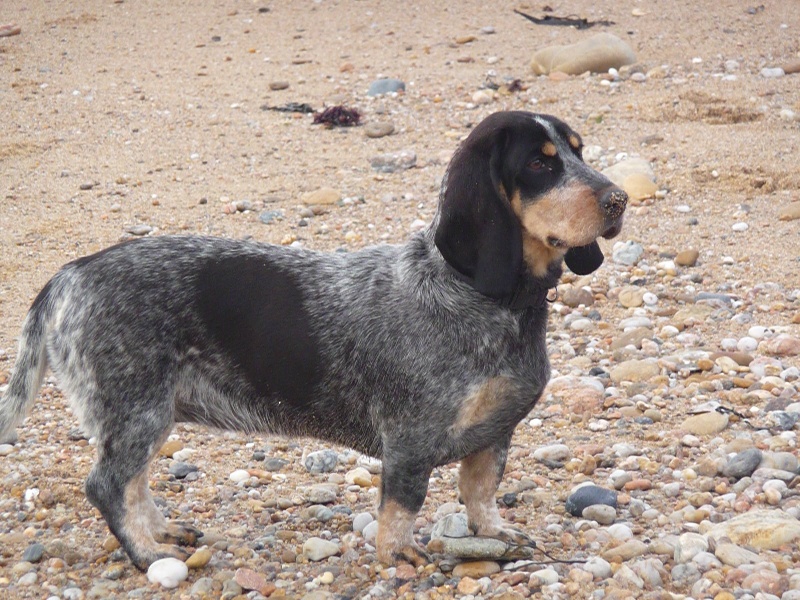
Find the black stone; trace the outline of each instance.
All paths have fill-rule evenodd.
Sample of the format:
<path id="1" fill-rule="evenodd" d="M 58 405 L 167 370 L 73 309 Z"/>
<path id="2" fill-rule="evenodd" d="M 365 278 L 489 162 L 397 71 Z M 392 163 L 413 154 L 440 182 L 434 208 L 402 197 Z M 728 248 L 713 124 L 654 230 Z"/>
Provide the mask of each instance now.
<path id="1" fill-rule="evenodd" d="M 592 485 L 588 485 L 582 487 L 577 490 L 567 499 L 565 507 L 568 512 L 576 517 L 580 517 L 586 507 L 597 504 L 607 505 L 616 508 L 617 506 L 617 492 L 596 486 Z"/>

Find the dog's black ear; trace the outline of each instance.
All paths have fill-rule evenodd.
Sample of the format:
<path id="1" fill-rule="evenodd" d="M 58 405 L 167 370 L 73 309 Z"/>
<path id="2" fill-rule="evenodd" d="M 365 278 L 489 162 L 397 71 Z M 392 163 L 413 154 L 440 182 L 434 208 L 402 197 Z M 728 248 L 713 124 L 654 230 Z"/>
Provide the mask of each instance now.
<path id="1" fill-rule="evenodd" d="M 459 273 L 479 292 L 490 297 L 499 298 L 510 295 L 514 289 L 520 273 L 522 258 L 522 241 L 520 224 L 512 209 L 503 184 L 503 161 L 507 136 L 501 128 L 493 131 L 473 132 L 451 161 L 442 190 L 439 220 L 435 234 L 435 244 L 449 265 Z"/>
<path id="2" fill-rule="evenodd" d="M 572 272 L 578 275 L 586 275 L 591 273 L 598 269 L 602 264 L 604 260 L 604 256 L 597 242 L 595 241 L 587 245 L 579 247 L 570 248 L 566 253 L 564 257 L 565 263 Z"/>

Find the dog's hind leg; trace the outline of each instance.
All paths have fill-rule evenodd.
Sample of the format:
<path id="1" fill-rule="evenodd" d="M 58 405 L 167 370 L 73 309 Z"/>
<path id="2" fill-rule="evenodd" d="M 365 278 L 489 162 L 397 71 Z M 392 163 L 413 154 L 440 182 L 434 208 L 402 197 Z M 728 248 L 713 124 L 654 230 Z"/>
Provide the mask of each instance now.
<path id="1" fill-rule="evenodd" d="M 161 558 L 172 557 L 185 560 L 189 553 L 174 545 L 159 543 L 159 540 L 177 541 L 180 536 L 169 536 L 171 527 L 155 505 L 149 491 L 147 483 L 148 466 L 172 426 L 171 412 L 165 409 L 162 413 L 152 410 L 137 414 L 125 414 L 127 405 L 123 403 L 116 403 L 118 412 L 112 424 L 105 424 L 102 432 L 98 436 L 98 461 L 92 470 L 86 482 L 86 493 L 89 500 L 102 514 L 112 532 L 116 536 L 136 567 L 145 571 L 151 563 Z"/>

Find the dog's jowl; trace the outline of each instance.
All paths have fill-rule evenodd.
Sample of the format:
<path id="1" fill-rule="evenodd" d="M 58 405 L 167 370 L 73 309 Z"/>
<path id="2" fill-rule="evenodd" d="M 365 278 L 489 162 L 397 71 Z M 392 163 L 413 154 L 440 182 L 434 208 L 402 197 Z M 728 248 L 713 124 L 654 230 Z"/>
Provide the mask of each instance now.
<path id="1" fill-rule="evenodd" d="M 502 112 L 491 115 L 476 127 L 455 154 L 444 176 L 438 210 L 433 222 L 402 245 L 372 247 L 343 255 L 218 238 L 161 236 L 127 242 L 65 265 L 34 300 L 23 326 L 15 370 L 0 404 L 0 441 L 13 439 L 49 365 L 68 397 L 84 431 L 97 439 L 97 461 L 86 482 L 86 493 L 137 567 L 144 569 L 159 557 L 186 557 L 181 545 L 194 545 L 199 533 L 189 526 L 168 522 L 154 503 L 148 487 L 148 466 L 176 422 L 192 422 L 228 430 L 314 437 L 350 447 L 383 460 L 377 554 L 386 563 L 404 560 L 419 564 L 428 559 L 411 534 L 414 520 L 425 499 L 429 475 L 436 466 L 461 460 L 459 489 L 474 533 L 526 544 L 527 535 L 502 520 L 494 501 L 513 431 L 539 398 L 550 374 L 545 342 L 548 291 L 556 285 L 564 264 L 577 273 L 592 273 L 604 260 L 596 239 L 619 233 L 627 198 L 623 192 L 581 160 L 581 137 L 557 118 L 523 112 Z"/>

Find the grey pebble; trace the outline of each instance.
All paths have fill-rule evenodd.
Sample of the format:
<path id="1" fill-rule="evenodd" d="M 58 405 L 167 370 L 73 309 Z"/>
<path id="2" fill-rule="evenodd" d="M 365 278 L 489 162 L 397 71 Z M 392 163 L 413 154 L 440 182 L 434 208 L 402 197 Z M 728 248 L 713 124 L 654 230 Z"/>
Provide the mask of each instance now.
<path id="1" fill-rule="evenodd" d="M 32 563 L 38 563 L 42 558 L 44 554 L 45 550 L 45 546 L 40 543 L 35 543 L 28 546 L 28 547 L 23 554 L 22 560 Z"/>
<path id="2" fill-rule="evenodd" d="M 308 472 L 315 474 L 331 472 L 335 469 L 338 463 L 338 454 L 332 450 L 322 450 L 309 453 L 305 458 L 304 465 Z"/>
<path id="3" fill-rule="evenodd" d="M 87 182 L 87 183 L 80 184 L 79 189 L 84 191 L 89 190 L 90 190 L 96 186 L 96 183 L 91 182 Z"/>
<path id="4" fill-rule="evenodd" d="M 259 220 L 265 224 L 269 224 L 275 221 L 279 221 L 283 220 L 284 216 L 283 212 L 279 210 L 271 210 L 263 212 L 259 215 Z"/>
<path id="5" fill-rule="evenodd" d="M 140 224 L 141 225 L 136 225 L 125 228 L 125 231 L 130 234 L 136 236 L 143 236 L 149 234 L 154 230 L 151 226 Z"/>
<path id="6" fill-rule="evenodd" d="M 387 136 L 393 133 L 395 129 L 394 125 L 390 122 L 370 122 L 365 125 L 364 130 L 366 137 L 371 138 L 379 138 Z"/>
<path id="7" fill-rule="evenodd" d="M 334 518 L 334 512 L 328 507 L 321 505 L 313 505 L 303 510 L 303 515 L 306 520 L 315 519 L 320 522 L 327 522 Z"/>
<path id="8" fill-rule="evenodd" d="M 84 597 L 84 593 L 80 588 L 76 587 L 67 587 L 62 591 L 62 595 L 64 600 L 80 600 Z"/>
<path id="9" fill-rule="evenodd" d="M 191 592 L 191 596 L 196 596 L 203 597 L 211 595 L 213 588 L 213 579 L 209 577 L 201 577 L 192 585 Z"/>
<path id="10" fill-rule="evenodd" d="M 642 245 L 632 241 L 628 241 L 615 246 L 612 252 L 612 259 L 615 264 L 619 264 L 632 266 L 638 263 L 644 253 L 644 249 Z"/>
<path id="11" fill-rule="evenodd" d="M 701 578 L 701 574 L 697 566 L 691 563 L 686 563 L 684 564 L 678 564 L 673 567 L 671 573 L 672 582 L 679 588 L 688 588 Z"/>
<path id="12" fill-rule="evenodd" d="M 617 492 L 592 485 L 587 485 L 581 487 L 569 496 L 565 505 L 566 510 L 575 517 L 581 517 L 583 513 L 584 509 L 592 505 L 601 504 L 616 508 L 617 506 Z"/>
<path id="13" fill-rule="evenodd" d="M 582 512 L 583 518 L 595 521 L 602 525 L 609 525 L 614 522 L 616 515 L 616 509 L 611 506 L 603 504 L 593 504 L 586 507 Z"/>
<path id="14" fill-rule="evenodd" d="M 454 538 L 468 537 L 470 533 L 466 514 L 462 513 L 454 513 L 445 516 L 436 523 L 433 528 L 431 534 L 431 539 Z"/>
<path id="15" fill-rule="evenodd" d="M 284 459 L 276 457 L 271 457 L 265 461 L 264 465 L 264 469 L 271 472 L 280 471 L 284 466 L 288 464 L 288 461 Z"/>
<path id="16" fill-rule="evenodd" d="M 382 173 L 393 173 L 399 171 L 410 169 L 416 165 L 417 157 L 415 152 L 411 150 L 404 150 L 396 152 L 384 154 L 373 157 L 370 161 L 371 167 L 376 171 Z"/>
<path id="17" fill-rule="evenodd" d="M 362 533 L 368 524 L 374 521 L 373 517 L 370 513 L 365 512 L 359 513 L 354 516 L 352 526 L 353 524 L 353 530 L 357 532 Z"/>
<path id="18" fill-rule="evenodd" d="M 370 85 L 367 92 L 367 96 L 376 96 L 403 91 L 405 90 L 405 83 L 399 79 L 385 78 L 384 78 L 373 81 Z"/>
<path id="19" fill-rule="evenodd" d="M 189 474 L 198 471 L 198 467 L 194 465 L 188 463 L 177 461 L 173 461 L 168 468 L 168 472 L 172 475 L 177 479 L 182 479 L 186 478 Z"/>
<path id="20" fill-rule="evenodd" d="M 761 463 L 764 454 L 757 448 L 749 448 L 734 455 L 728 462 L 723 469 L 723 475 L 737 480 L 752 475 Z"/>

